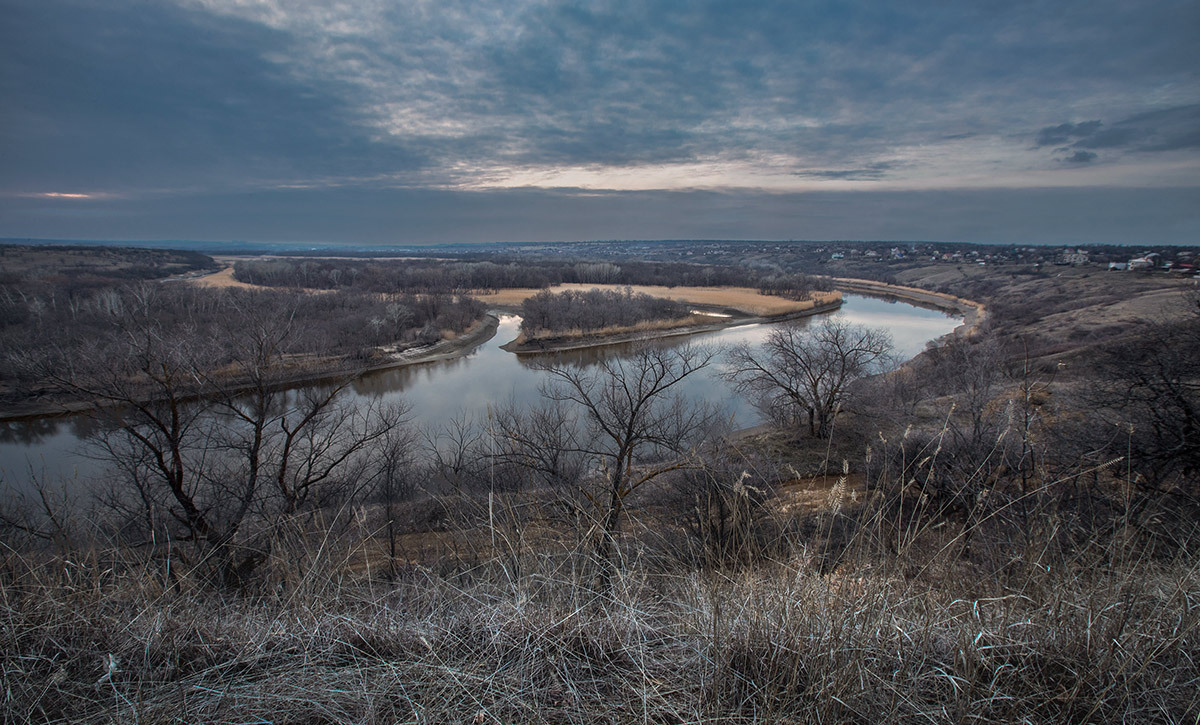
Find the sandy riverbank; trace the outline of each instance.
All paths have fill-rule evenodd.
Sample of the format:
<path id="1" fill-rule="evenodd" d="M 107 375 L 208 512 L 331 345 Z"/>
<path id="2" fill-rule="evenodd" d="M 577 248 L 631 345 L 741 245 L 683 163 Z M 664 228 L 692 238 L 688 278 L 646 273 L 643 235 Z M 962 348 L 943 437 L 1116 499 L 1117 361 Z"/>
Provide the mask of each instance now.
<path id="1" fill-rule="evenodd" d="M 522 355 L 576 350 L 624 343 L 639 342 L 719 331 L 727 328 L 751 324 L 781 322 L 834 311 L 842 305 L 841 295 L 837 295 L 836 299 L 795 311 L 776 315 L 740 316 L 716 319 L 712 321 L 663 329 L 641 329 L 613 330 L 604 334 L 562 338 L 548 337 L 526 340 L 522 336 L 502 346 L 502 349 Z"/>
<path id="2" fill-rule="evenodd" d="M 987 318 L 987 308 L 983 303 L 947 294 L 922 289 L 867 280 L 847 278 L 831 278 L 838 289 L 844 292 L 857 293 L 880 297 L 892 297 L 922 306 L 928 307 L 964 316 L 964 323 L 953 331 L 955 335 L 968 337 L 976 334 Z"/>

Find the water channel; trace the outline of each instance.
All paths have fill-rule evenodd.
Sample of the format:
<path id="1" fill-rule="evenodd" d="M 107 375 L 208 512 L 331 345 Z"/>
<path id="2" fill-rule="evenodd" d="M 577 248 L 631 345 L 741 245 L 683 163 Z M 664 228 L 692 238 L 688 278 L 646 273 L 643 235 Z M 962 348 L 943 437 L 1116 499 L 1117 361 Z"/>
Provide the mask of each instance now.
<path id="1" fill-rule="evenodd" d="M 456 418 L 486 415 L 489 407 L 511 404 L 526 405 L 536 401 L 545 374 L 531 367 L 528 359 L 499 348 L 517 336 L 520 317 L 503 315 L 496 335 L 461 358 L 386 370 L 362 376 L 351 385 L 350 394 L 357 400 L 402 398 L 412 407 L 411 422 L 431 433 Z M 86 417 L 75 416 L 0 423 L 0 494 L 29 491 L 34 478 L 54 483 L 86 479 L 98 464 L 84 454 L 91 424 Z M 902 302 L 848 294 L 841 309 L 832 313 L 852 323 L 884 328 L 892 335 L 898 359 L 908 359 L 923 351 L 929 342 L 947 334 L 963 322 L 961 318 Z M 750 427 L 761 422 L 759 414 L 748 400 L 734 393 L 719 376 L 723 368 L 720 356 L 716 364 L 685 381 L 683 395 L 724 407 L 734 428 Z M 760 344 L 771 331 L 771 325 L 749 324 L 691 336 L 670 338 L 657 343 L 665 345 L 702 344 L 724 347 L 739 343 Z M 572 361 L 586 366 L 606 355 L 619 355 L 627 346 L 613 345 L 570 353 Z"/>

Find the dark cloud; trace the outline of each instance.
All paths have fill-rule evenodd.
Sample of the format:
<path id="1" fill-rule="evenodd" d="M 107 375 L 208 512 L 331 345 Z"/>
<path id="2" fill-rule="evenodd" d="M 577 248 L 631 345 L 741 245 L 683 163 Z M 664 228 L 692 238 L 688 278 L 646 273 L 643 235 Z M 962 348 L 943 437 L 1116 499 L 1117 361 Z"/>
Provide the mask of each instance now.
<path id="1" fill-rule="evenodd" d="M 1090 136 L 1096 133 L 1103 124 L 1097 120 L 1078 123 L 1065 123 L 1043 129 L 1038 133 L 1036 142 L 1039 147 L 1046 146 L 1059 146 L 1067 143 L 1073 139 Z"/>
<path id="2" fill-rule="evenodd" d="M 1064 159 L 1065 162 L 1077 164 L 1087 164 L 1094 161 L 1099 157 L 1096 153 L 1088 151 L 1083 151 L 1081 150 Z"/>
<path id="3" fill-rule="evenodd" d="M 1089 135 L 1076 142 L 1072 147 L 1090 149 L 1100 149 L 1128 147 L 1145 135 L 1143 130 L 1127 126 L 1116 126 Z"/>
<path id="4" fill-rule="evenodd" d="M 244 181 L 285 180 L 416 168 L 422 163 L 422 153 L 396 145 L 375 146 L 363 136 L 360 113 L 323 89 L 317 90 L 291 76 L 288 68 L 267 58 L 292 52 L 294 42 L 287 35 L 253 23 L 218 18 L 156 2 L 117 0 L 103 4 L 67 1 L 18 3 L 0 29 L 0 84 L 4 97 L 20 102 L 0 104 L 0 150 L 5 160 L 0 183 L 26 191 L 80 188 L 183 188 Z"/>
<path id="5" fill-rule="evenodd" d="M 1122 125 L 1141 132 L 1143 140 L 1138 149 L 1145 151 L 1176 151 L 1191 148 L 1200 148 L 1200 103 L 1154 111 L 1137 115 L 1122 121 Z"/>
<path id="6" fill-rule="evenodd" d="M 1110 127 L 1104 127 L 1103 122 L 1066 123 L 1042 129 L 1037 135 L 1036 142 L 1039 147 L 1068 145 L 1074 149 L 1121 149 L 1146 152 L 1177 151 L 1190 148 L 1200 148 L 1200 104 L 1163 109 L 1139 114 L 1117 121 Z M 1077 153 L 1070 160 L 1092 161 L 1096 156 Z"/>
<path id="7" fill-rule="evenodd" d="M 876 162 L 862 168 L 833 170 L 807 170 L 794 173 L 798 176 L 809 178 L 843 180 L 878 180 L 884 178 L 887 172 L 895 167 L 891 162 Z"/>

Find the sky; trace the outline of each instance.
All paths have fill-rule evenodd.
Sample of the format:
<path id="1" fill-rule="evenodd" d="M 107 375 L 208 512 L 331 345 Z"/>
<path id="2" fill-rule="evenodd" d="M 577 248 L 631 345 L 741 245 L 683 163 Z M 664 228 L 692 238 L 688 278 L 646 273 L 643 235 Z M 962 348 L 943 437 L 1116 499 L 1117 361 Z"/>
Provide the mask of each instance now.
<path id="1" fill-rule="evenodd" d="M 1151 0 L 886 2 L 596 0 L 0 0 L 0 237 L 136 240 L 166 239 L 375 244 L 626 239 L 860 239 L 1041 243 L 1200 243 L 1200 3 Z"/>

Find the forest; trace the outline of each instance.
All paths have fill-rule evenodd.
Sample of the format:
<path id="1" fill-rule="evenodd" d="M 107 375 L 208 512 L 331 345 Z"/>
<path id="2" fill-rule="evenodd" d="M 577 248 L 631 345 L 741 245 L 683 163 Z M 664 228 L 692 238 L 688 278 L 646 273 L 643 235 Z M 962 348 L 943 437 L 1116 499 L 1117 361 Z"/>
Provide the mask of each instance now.
<path id="1" fill-rule="evenodd" d="M 172 274 L 214 268 L 211 263 L 198 265 L 190 260 L 187 268 L 143 265 L 77 275 L 39 275 L 34 267 L 21 274 L 13 272 L 0 289 L 0 340 L 6 353 L 0 357 L 0 409 L 19 410 L 29 406 L 53 412 L 55 404 L 79 398 L 68 378 L 84 374 L 84 369 L 122 359 L 135 338 L 159 338 L 187 352 L 193 366 L 205 376 L 235 364 L 246 343 L 239 337 L 248 328 L 274 329 L 280 337 L 273 353 L 288 361 L 292 375 L 342 373 L 381 362 L 384 346 L 392 350 L 427 346 L 480 322 L 486 307 L 472 298 L 430 293 L 400 293 L 381 295 L 345 289 L 323 294 L 297 294 L 291 291 L 201 287 L 165 278 Z M 144 279 L 152 269 L 159 279 Z"/>

